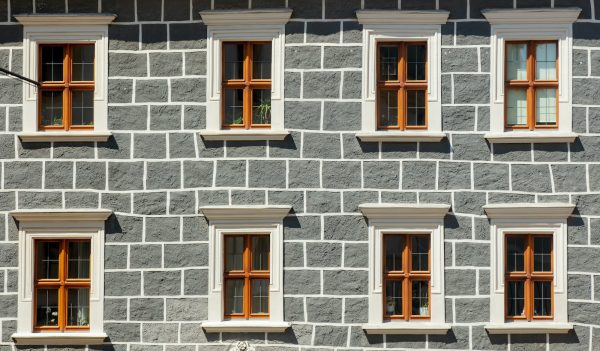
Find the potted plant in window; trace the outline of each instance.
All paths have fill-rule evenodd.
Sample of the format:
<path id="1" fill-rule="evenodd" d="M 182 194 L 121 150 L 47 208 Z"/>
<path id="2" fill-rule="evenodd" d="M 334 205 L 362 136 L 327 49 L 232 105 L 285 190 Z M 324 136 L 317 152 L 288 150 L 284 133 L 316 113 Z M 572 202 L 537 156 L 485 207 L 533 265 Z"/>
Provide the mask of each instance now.
<path id="1" fill-rule="evenodd" d="M 394 301 L 391 297 L 387 297 L 386 306 L 386 310 L 389 315 L 393 315 L 395 310 L 395 305 Z"/>
<path id="2" fill-rule="evenodd" d="M 429 313 L 429 309 L 428 302 L 427 300 L 424 304 L 419 307 L 419 315 L 422 316 L 427 316 Z"/>
<path id="3" fill-rule="evenodd" d="M 258 123 L 261 124 L 268 124 L 270 119 L 271 107 L 271 103 L 266 101 L 261 101 L 261 103 L 257 106 L 256 107 L 256 111 L 258 115 Z"/>

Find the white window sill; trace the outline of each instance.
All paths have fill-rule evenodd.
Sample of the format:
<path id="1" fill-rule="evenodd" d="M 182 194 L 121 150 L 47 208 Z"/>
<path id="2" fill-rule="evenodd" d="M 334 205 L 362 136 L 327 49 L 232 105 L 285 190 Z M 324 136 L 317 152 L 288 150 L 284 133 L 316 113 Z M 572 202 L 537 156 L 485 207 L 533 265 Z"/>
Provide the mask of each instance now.
<path id="1" fill-rule="evenodd" d="M 549 321 L 547 322 L 515 322 L 496 324 L 489 324 L 485 325 L 485 329 L 491 334 L 565 334 L 574 328 L 572 323 L 562 323 Z"/>
<path id="2" fill-rule="evenodd" d="M 376 131 L 374 132 L 364 132 L 356 133 L 356 137 L 360 139 L 363 142 L 438 142 L 445 138 L 447 134 L 440 132 L 418 131 Z"/>
<path id="3" fill-rule="evenodd" d="M 366 324 L 362 325 L 362 329 L 368 334 L 403 334 L 407 335 L 430 334 L 446 334 L 451 328 L 450 324 L 443 323 L 421 322 L 410 321 L 412 322 L 395 321 L 397 322 L 388 322 L 376 324 Z"/>
<path id="4" fill-rule="evenodd" d="M 209 322 L 202 322 L 202 328 L 209 333 L 215 333 L 222 332 L 226 333 L 247 332 L 258 332 L 281 333 L 285 332 L 286 329 L 290 327 L 290 323 L 286 322 L 278 322 L 259 320 L 247 320 L 237 321 L 229 320 L 231 321 Z"/>
<path id="5" fill-rule="evenodd" d="M 111 132 L 87 131 L 69 131 L 67 132 L 63 131 L 59 132 L 45 131 L 43 132 L 25 132 L 17 134 L 22 142 L 104 142 L 108 140 L 112 134 Z"/>
<path id="6" fill-rule="evenodd" d="M 569 132 L 547 131 L 533 131 L 529 132 L 515 132 L 493 133 L 489 133 L 484 136 L 490 143 L 564 143 L 573 143 L 578 136 L 578 134 Z"/>
<path id="7" fill-rule="evenodd" d="M 74 332 L 67 332 L 63 333 L 16 333 L 11 336 L 16 345 L 93 345 L 102 344 L 107 337 L 108 336 L 104 333 Z"/>
<path id="8" fill-rule="evenodd" d="M 284 140 L 290 133 L 286 130 L 281 130 L 277 131 L 265 129 L 251 129 L 247 130 L 218 130 L 214 131 L 210 130 L 202 130 L 200 133 L 204 140 L 235 141 L 251 141 L 274 140 Z"/>

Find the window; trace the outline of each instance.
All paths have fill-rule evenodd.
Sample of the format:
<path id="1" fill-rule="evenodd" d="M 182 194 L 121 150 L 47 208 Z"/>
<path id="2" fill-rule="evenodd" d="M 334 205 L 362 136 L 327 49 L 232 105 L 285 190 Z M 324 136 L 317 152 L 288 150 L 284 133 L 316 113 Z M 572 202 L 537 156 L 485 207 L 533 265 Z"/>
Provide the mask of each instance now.
<path id="1" fill-rule="evenodd" d="M 223 47 L 223 67 L 222 90 L 225 96 L 223 103 L 224 107 L 222 112 L 223 128 L 269 128 L 271 123 L 271 44 L 267 42 L 260 43 L 254 42 L 238 43 L 224 42 Z"/>
<path id="2" fill-rule="evenodd" d="M 202 323 L 204 330 L 209 333 L 228 332 L 267 332 L 274 333 L 283 332 L 291 325 L 284 321 L 283 304 L 283 220 L 290 210 L 291 206 L 208 206 L 200 208 L 202 213 L 207 219 L 209 224 L 209 267 L 208 320 Z"/>
<path id="3" fill-rule="evenodd" d="M 22 24 L 24 29 L 23 72 L 24 76 L 40 82 L 40 87 L 26 83 L 24 90 L 23 119 L 23 132 L 18 134 L 22 142 L 51 142 L 55 141 L 84 142 L 105 141 L 112 135 L 108 130 L 108 25 L 117 17 L 113 15 L 98 14 L 90 15 L 55 15 L 34 14 L 14 16 Z"/>
<path id="4" fill-rule="evenodd" d="M 18 316 L 17 323 L 17 332 L 11 336 L 17 344 L 36 345 L 54 345 L 65 344 L 74 345 L 97 344 L 102 343 L 105 338 L 103 305 L 104 301 L 104 239 L 105 221 L 113 212 L 105 210 L 79 210 L 75 211 L 61 210 L 17 210 L 9 213 L 19 222 Z"/>
<path id="5" fill-rule="evenodd" d="M 207 115 L 206 128 L 199 133 L 206 140 L 282 140 L 290 134 L 284 128 L 284 66 L 285 24 L 290 20 L 292 9 L 257 9 L 255 10 L 210 10 L 201 12 L 202 21 L 208 26 L 207 71 Z"/>
<path id="6" fill-rule="evenodd" d="M 269 265 L 270 239 L 268 235 L 226 235 L 225 240 L 225 252 L 224 256 L 225 262 L 224 276 L 225 290 L 224 294 L 225 314 L 226 319 L 242 318 L 246 319 L 255 318 L 269 318 L 269 288 L 270 280 Z"/>
<path id="7" fill-rule="evenodd" d="M 35 281 L 34 286 L 35 308 L 34 329 L 44 331 L 89 330 L 89 295 L 91 281 L 90 274 L 90 250 L 91 246 L 89 240 L 36 240 L 35 245 Z"/>
<path id="8" fill-rule="evenodd" d="M 58 129 L 62 130 L 81 129 L 93 129 L 94 121 L 94 107 L 93 103 L 95 86 L 94 81 L 94 64 L 95 50 L 93 45 L 40 45 L 39 49 L 40 55 L 40 75 L 38 81 L 42 82 L 40 89 L 39 130 Z"/>
<path id="9" fill-rule="evenodd" d="M 441 204 L 414 205 L 408 204 L 362 204 L 359 208 L 368 221 L 369 229 L 369 302 L 368 323 L 361 326 L 368 334 L 445 334 L 450 327 L 445 321 L 444 280 L 444 218 L 450 206 Z"/>
<path id="10" fill-rule="evenodd" d="M 447 22 L 449 11 L 430 11 L 417 13 L 412 11 L 401 11 L 359 10 L 357 14 L 358 22 L 362 24 L 365 35 L 365 48 L 363 52 L 363 74 L 362 131 L 355 135 L 364 142 L 438 142 L 446 136 L 442 131 L 441 114 L 441 25 Z"/>
<path id="11" fill-rule="evenodd" d="M 384 238 L 385 263 L 384 284 L 385 288 L 384 297 L 385 319 L 428 319 L 430 315 L 429 291 L 430 287 L 430 262 L 429 258 L 430 246 L 430 239 L 428 235 L 418 235 L 386 234 Z"/>
<path id="12" fill-rule="evenodd" d="M 490 94 L 491 101 L 490 116 L 490 131 L 485 136 L 490 143 L 558 143 L 573 142 L 577 136 L 572 130 L 572 41 L 573 25 L 582 9 L 577 8 L 537 8 L 535 9 L 486 9 L 481 12 L 491 25 Z"/>
<path id="13" fill-rule="evenodd" d="M 557 103 L 558 85 L 558 61 L 557 42 L 531 41 L 527 42 L 506 42 L 506 60 L 505 64 L 506 70 L 506 127 L 514 129 L 527 129 L 532 130 L 542 128 L 556 128 L 558 121 L 558 107 Z"/>
<path id="14" fill-rule="evenodd" d="M 566 333 L 574 327 L 568 321 L 567 294 L 567 218 L 574 210 L 575 205 L 558 203 L 487 204 L 484 209 L 490 219 L 491 243 L 491 261 L 490 322 L 486 327 L 489 333 L 496 334 L 518 333 L 522 334 L 549 333 Z"/>

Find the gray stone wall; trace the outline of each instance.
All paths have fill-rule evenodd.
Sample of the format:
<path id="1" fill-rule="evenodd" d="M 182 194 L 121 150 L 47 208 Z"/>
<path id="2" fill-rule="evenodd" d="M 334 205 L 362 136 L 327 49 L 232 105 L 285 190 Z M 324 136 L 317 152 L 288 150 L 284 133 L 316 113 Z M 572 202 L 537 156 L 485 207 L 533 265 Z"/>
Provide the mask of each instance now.
<path id="1" fill-rule="evenodd" d="M 0 76 L 0 351 L 12 350 L 10 335 L 16 330 L 17 272 L 17 226 L 6 212 L 16 208 L 110 208 L 116 212 L 106 225 L 105 295 L 105 328 L 111 342 L 88 350 L 225 351 L 234 340 L 248 340 L 262 350 L 463 349 L 467 350 L 600 350 L 600 102 L 600 0 L 93 0 L 0 0 L 0 66 L 22 72 L 22 28 L 10 17 L 15 13 L 113 12 L 119 16 L 110 29 L 109 127 L 115 135 L 106 143 L 21 143 L 14 133 L 22 131 L 21 82 Z M 479 13 L 482 8 L 545 6 L 581 6 L 581 18 L 574 26 L 574 130 L 582 136 L 573 144 L 488 145 L 482 135 L 489 129 L 490 28 Z M 359 143 L 353 133 L 360 129 L 361 63 L 361 31 L 353 12 L 359 8 L 397 8 L 400 2 L 403 9 L 450 9 L 450 22 L 443 26 L 442 73 L 443 127 L 449 138 L 441 143 Z M 293 7 L 293 19 L 286 27 L 286 84 L 285 127 L 293 132 L 284 142 L 204 142 L 196 132 L 205 126 L 206 27 L 199 21 L 198 11 L 212 8 Z M 501 202 L 542 202 L 559 200 L 577 203 L 577 213 L 569 219 L 569 320 L 577 325 L 569 335 L 489 336 L 482 327 L 489 318 L 489 225 L 481 206 Z M 445 244 L 446 316 L 453 329 L 445 336 L 366 336 L 359 327 L 367 318 L 367 226 L 356 205 L 366 202 L 418 203 L 451 203 L 453 212 L 446 217 Z M 285 318 L 294 324 L 285 334 L 205 334 L 199 325 L 207 314 L 207 223 L 198 213 L 198 206 L 220 204 L 292 204 L 294 213 L 285 219 Z M 48 346 L 48 350 L 79 350 L 84 348 Z"/>

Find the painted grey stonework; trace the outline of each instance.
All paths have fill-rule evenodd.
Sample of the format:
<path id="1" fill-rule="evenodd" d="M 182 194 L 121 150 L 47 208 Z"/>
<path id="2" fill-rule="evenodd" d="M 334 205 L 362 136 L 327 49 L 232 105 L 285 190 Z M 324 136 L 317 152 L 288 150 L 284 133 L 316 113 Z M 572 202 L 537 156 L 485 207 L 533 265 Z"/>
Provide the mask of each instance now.
<path id="1" fill-rule="evenodd" d="M 248 340 L 260 350 L 354 350 L 371 349 L 548 350 L 600 350 L 600 37 L 600 0 L 401 0 L 402 9 L 445 9 L 451 11 L 449 23 L 443 26 L 442 72 L 443 126 L 449 138 L 439 143 L 359 143 L 354 134 L 360 127 L 362 29 L 354 15 L 356 8 L 399 8 L 395 0 L 143 0 L 71 0 L 0 0 L 0 66 L 22 72 L 22 27 L 10 16 L 17 13 L 111 12 L 119 16 L 110 29 L 109 127 L 115 135 L 106 143 L 21 143 L 15 134 L 23 129 L 21 82 L 0 76 L 0 263 L 0 351 L 12 350 L 10 335 L 15 331 L 17 312 L 17 225 L 5 212 L 17 208 L 109 208 L 116 212 L 106 225 L 105 294 L 105 328 L 111 343 L 88 347 L 92 350 L 208 351 L 225 350 L 236 340 Z M 545 144 L 489 145 L 482 136 L 489 128 L 490 25 L 479 15 L 482 8 L 549 6 L 581 6 L 581 18 L 574 26 L 574 96 L 573 129 L 582 136 L 573 144 Z M 212 7 L 216 9 L 287 6 L 295 10 L 286 28 L 285 125 L 293 134 L 283 142 L 204 142 L 197 132 L 205 126 L 206 28 L 200 21 L 198 12 Z M 487 203 L 572 201 L 578 208 L 569 221 L 568 258 L 569 320 L 577 326 L 569 335 L 489 336 L 482 327 L 489 318 L 490 239 L 489 224 L 481 209 Z M 417 203 L 451 203 L 453 212 L 446 218 L 445 242 L 446 316 L 453 329 L 445 336 L 366 336 L 360 327 L 367 317 L 367 226 L 356 205 L 367 202 Z M 198 213 L 198 206 L 220 204 L 292 204 L 294 213 L 285 219 L 285 319 L 294 323 L 285 334 L 205 334 L 199 324 L 207 317 L 207 223 Z M 84 348 L 48 346 L 48 350 L 71 350 Z"/>

